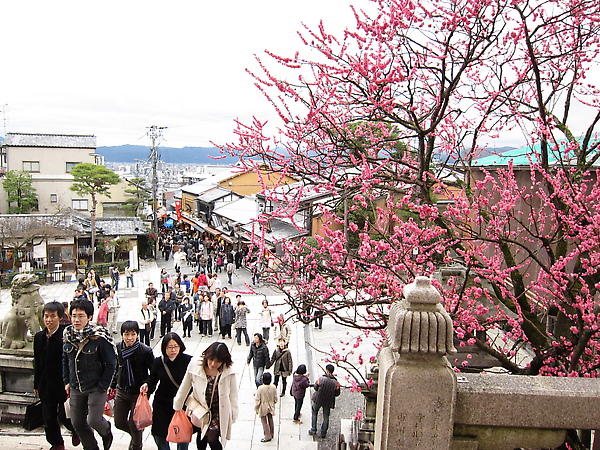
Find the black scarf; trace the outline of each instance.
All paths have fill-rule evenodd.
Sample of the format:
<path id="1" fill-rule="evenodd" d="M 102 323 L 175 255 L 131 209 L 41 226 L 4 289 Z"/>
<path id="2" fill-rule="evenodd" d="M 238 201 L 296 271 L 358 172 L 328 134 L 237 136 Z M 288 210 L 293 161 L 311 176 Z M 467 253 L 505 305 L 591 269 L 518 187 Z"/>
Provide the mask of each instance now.
<path id="1" fill-rule="evenodd" d="M 121 350 L 121 354 L 123 359 L 123 364 L 122 381 L 124 385 L 123 388 L 128 388 L 134 386 L 135 382 L 131 362 L 132 357 L 140 345 L 140 341 L 138 339 L 132 346 L 128 347 L 123 343 Z"/>

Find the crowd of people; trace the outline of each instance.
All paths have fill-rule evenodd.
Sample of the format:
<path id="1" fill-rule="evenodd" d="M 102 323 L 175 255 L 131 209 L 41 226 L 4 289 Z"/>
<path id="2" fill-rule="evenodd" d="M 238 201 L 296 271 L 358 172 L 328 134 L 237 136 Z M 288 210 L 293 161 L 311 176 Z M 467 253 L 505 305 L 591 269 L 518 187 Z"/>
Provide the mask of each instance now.
<path id="1" fill-rule="evenodd" d="M 293 376 L 289 394 L 295 398 L 294 423 L 301 423 L 300 414 L 307 388 L 311 386 L 305 364 L 300 364 L 294 372 L 292 356 L 288 346 L 292 330 L 282 315 L 275 315 L 266 299 L 258 312 L 262 331 L 249 338 L 247 316 L 251 312 L 239 293 L 233 296 L 216 273 L 204 272 L 211 265 L 198 260 L 193 276 L 182 274 L 183 264 L 192 265 L 190 260 L 176 255 L 185 250 L 167 242 L 165 247 L 176 250 L 172 257 L 178 261 L 172 276 L 166 268 L 161 273 L 157 288 L 149 282 L 139 313 L 134 317 L 119 317 L 120 305 L 118 294 L 120 272 L 116 267 L 109 270 L 110 281 L 102 279 L 92 270 L 78 283 L 72 302 L 49 302 L 44 307 L 45 329 L 36 334 L 34 341 L 35 369 L 34 387 L 43 404 L 46 437 L 53 450 L 63 450 L 65 446 L 60 427 L 62 423 L 71 433 L 71 443 L 75 446 L 82 442 L 84 450 L 110 449 L 113 439 L 111 424 L 105 417 L 107 400 L 113 398 L 114 427 L 131 435 L 130 450 L 142 449 L 142 430 L 138 430 L 133 417 L 139 394 L 153 395 L 151 433 L 158 449 L 169 449 L 167 435 L 169 424 L 176 411 L 183 409 L 193 422 L 195 410 L 210 411 L 210 421 L 194 424 L 198 449 L 220 449 L 224 440 L 229 439 L 238 411 L 236 376 L 229 348 L 233 345 L 243 345 L 242 336 L 248 349 L 247 364 L 252 364 L 256 386 L 255 409 L 263 424 L 263 443 L 272 440 L 274 431 L 273 418 L 278 396 L 286 395 L 288 377 Z M 328 427 L 329 411 L 339 390 L 339 383 L 331 390 L 329 379 L 335 380 L 332 369 L 313 386 L 329 400 L 313 402 L 312 435 L 319 409 L 323 409 L 323 423 L 319 436 L 325 436 Z M 232 340 L 229 346 L 224 342 L 213 342 L 198 356 L 186 354 L 185 340 L 195 331 L 208 337 L 218 334 L 223 341 Z M 155 357 L 150 346 L 156 333 L 160 339 L 161 356 Z M 134 287 L 133 273 L 127 266 L 122 273 L 127 280 L 126 288 Z M 181 322 L 183 337 L 171 330 L 174 322 Z M 188 449 L 188 443 L 179 443 L 178 450 Z M 267 346 L 270 338 L 275 345 L 272 353 Z M 228 275 L 227 284 L 231 285 L 232 277 Z M 155 329 L 160 322 L 160 333 Z M 95 433 L 101 438 L 100 446 Z"/>
<path id="2" fill-rule="evenodd" d="M 155 358 L 152 349 L 141 341 L 142 331 L 137 320 L 125 320 L 120 327 L 121 341 L 115 344 L 113 336 L 103 325 L 93 322 L 94 304 L 87 299 L 76 299 L 71 303 L 68 313 L 71 323 L 67 326 L 60 324 L 66 313 L 60 302 L 48 302 L 44 308 L 45 329 L 36 334 L 34 341 L 35 375 L 34 386 L 43 403 L 46 436 L 52 450 L 64 450 L 64 442 L 60 429 L 61 422 L 72 434 L 72 445 L 77 446 L 81 441 L 84 449 L 100 449 L 93 430 L 100 435 L 103 450 L 110 449 L 113 439 L 110 422 L 104 417 L 107 399 L 114 397 L 114 426 L 131 436 L 130 450 L 142 450 L 142 433 L 133 419 L 139 394 L 154 395 L 151 433 L 159 450 L 168 449 L 167 433 L 170 422 L 176 411 L 185 409 L 194 424 L 197 449 L 222 449 L 222 439 L 230 439 L 232 426 L 238 415 L 237 384 L 229 347 L 223 342 L 212 342 L 200 355 L 193 357 L 185 353 L 186 347 L 182 338 L 171 330 L 161 337 L 161 355 Z M 247 358 L 247 364 L 253 363 L 256 386 L 255 411 L 261 418 L 264 434 L 262 442 L 272 441 L 274 431 L 273 418 L 277 397 L 286 395 L 288 377 L 294 373 L 290 392 L 295 401 L 294 422 L 300 423 L 300 412 L 309 382 L 306 366 L 302 364 L 294 371 L 292 357 L 288 348 L 290 329 L 276 320 L 277 348 L 271 354 L 261 333 L 254 334 Z M 315 434 L 319 409 L 323 409 L 323 421 L 319 435 L 324 438 L 328 430 L 329 414 L 341 387 L 333 375 L 333 366 L 328 365 L 326 373 L 314 385 L 311 434 Z M 210 421 L 194 421 L 196 409 L 210 412 Z M 64 405 L 68 397 L 71 418 L 67 418 Z M 188 449 L 188 444 L 178 444 L 178 450 Z"/>

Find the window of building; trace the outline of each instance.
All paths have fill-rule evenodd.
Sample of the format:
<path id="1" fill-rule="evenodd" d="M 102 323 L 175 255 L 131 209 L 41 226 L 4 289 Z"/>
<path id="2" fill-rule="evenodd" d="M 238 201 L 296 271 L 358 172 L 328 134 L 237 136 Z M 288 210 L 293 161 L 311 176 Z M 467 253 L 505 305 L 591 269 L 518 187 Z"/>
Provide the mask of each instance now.
<path id="1" fill-rule="evenodd" d="M 72 199 L 72 209 L 77 210 L 88 210 L 88 200 L 86 199 Z"/>
<path id="2" fill-rule="evenodd" d="M 23 161 L 23 169 L 24 171 L 33 172 L 40 172 L 40 166 L 39 161 Z"/>
<path id="3" fill-rule="evenodd" d="M 50 202 L 52 203 L 56 203 L 57 201 L 57 194 L 50 194 Z"/>
<path id="4" fill-rule="evenodd" d="M 52 265 L 57 263 L 72 262 L 74 259 L 73 248 L 72 244 L 68 246 L 48 246 L 49 264 Z"/>
<path id="5" fill-rule="evenodd" d="M 69 173 L 70 173 L 73 167 L 81 163 L 79 162 L 66 162 L 66 172 Z"/>

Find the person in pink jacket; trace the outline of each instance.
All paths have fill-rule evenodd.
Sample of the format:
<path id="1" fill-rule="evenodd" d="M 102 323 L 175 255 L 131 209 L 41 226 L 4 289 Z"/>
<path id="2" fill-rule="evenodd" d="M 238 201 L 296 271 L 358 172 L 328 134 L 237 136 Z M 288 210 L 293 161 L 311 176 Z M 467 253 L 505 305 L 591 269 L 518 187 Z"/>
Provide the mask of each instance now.
<path id="1" fill-rule="evenodd" d="M 107 298 L 104 298 L 99 308 L 96 322 L 98 323 L 96 324 L 103 326 L 103 327 L 107 327 L 108 321 L 108 312 L 109 310 L 108 305 L 109 297 L 105 297 Z"/>

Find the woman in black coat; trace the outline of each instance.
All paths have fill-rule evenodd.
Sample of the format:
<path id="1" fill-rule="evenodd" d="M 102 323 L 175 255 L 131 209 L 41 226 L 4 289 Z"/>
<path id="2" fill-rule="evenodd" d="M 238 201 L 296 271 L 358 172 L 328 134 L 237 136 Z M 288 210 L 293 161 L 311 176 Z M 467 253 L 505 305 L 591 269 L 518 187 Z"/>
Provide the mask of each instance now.
<path id="1" fill-rule="evenodd" d="M 145 392 L 149 395 L 156 389 L 152 405 L 153 415 L 153 421 L 151 433 L 159 450 L 170 450 L 169 444 L 166 440 L 169 424 L 174 414 L 173 405 L 173 400 L 178 390 L 180 384 L 186 372 L 191 356 L 183 353 L 186 347 L 181 338 L 175 333 L 167 333 L 164 337 L 161 344 L 162 356 L 155 359 L 150 375 L 146 383 L 140 388 L 140 392 Z M 184 450 L 188 448 L 188 444 L 177 444 L 177 450 Z"/>
<path id="2" fill-rule="evenodd" d="M 223 302 L 220 307 L 219 313 L 221 336 L 222 334 L 223 340 L 226 336 L 231 339 L 231 328 L 234 321 L 234 310 L 233 306 L 229 297 L 225 297 Z"/>

